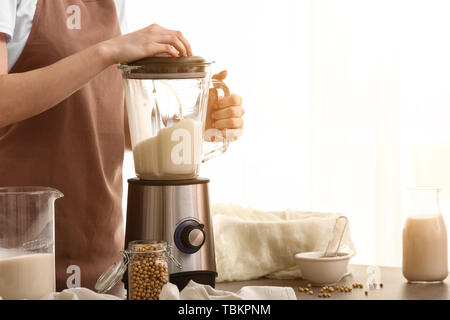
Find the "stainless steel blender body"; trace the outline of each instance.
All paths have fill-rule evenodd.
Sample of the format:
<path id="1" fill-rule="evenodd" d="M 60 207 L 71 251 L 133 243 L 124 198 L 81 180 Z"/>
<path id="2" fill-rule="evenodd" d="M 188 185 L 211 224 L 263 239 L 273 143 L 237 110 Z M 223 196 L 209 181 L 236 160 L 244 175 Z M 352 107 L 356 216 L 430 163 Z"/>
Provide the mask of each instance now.
<path id="1" fill-rule="evenodd" d="M 152 239 L 165 240 L 172 248 L 172 253 L 175 259 L 181 265 L 177 266 L 173 261 L 169 263 L 170 282 L 177 284 L 181 290 L 190 280 L 215 286 L 216 270 L 214 248 L 213 230 L 210 212 L 208 184 L 210 180 L 198 178 L 190 180 L 164 181 L 149 181 L 134 179 L 128 180 L 128 197 L 126 227 L 126 243 L 136 240 L 147 240 Z"/>

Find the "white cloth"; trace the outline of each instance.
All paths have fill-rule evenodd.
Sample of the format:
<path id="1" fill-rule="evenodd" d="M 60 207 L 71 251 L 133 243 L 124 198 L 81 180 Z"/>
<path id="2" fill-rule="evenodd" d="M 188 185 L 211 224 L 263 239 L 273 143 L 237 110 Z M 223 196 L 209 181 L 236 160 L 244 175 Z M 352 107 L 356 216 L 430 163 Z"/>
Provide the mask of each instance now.
<path id="1" fill-rule="evenodd" d="M 186 287 L 180 292 L 175 284 L 169 283 L 164 285 L 160 294 L 160 300 L 297 300 L 294 290 L 290 287 L 257 286 L 252 286 L 244 287 L 237 292 L 236 293 L 225 291 L 215 289 L 208 285 L 204 285 L 193 282 L 195 281 L 190 281 Z"/>
<path id="2" fill-rule="evenodd" d="M 55 292 L 48 295 L 39 300 L 123 300 L 113 295 L 105 294 L 99 294 L 89 289 L 85 288 L 69 288 L 71 289 L 66 289 L 61 292 Z M 2 297 L 0 297 L 0 300 L 2 300 Z"/>
<path id="3" fill-rule="evenodd" d="M 297 265 L 294 257 L 295 253 L 310 251 L 325 251 L 336 220 L 341 214 L 309 212 L 301 212 L 289 210 L 282 212 L 267 212 L 255 210 L 234 205 L 215 205 L 212 210 L 216 258 L 216 266 L 218 274 L 217 282 L 257 279 L 264 276 L 277 279 L 292 279 L 301 277 L 301 272 Z M 356 254 L 350 235 L 350 222 L 339 251 Z"/>
<path id="4" fill-rule="evenodd" d="M 86 288 L 69 288 L 71 289 L 66 289 L 61 292 L 52 293 L 41 299 L 42 300 L 121 300 L 120 298 L 113 295 L 104 294 L 100 294 Z"/>
<path id="5" fill-rule="evenodd" d="M 21 54 L 24 48 L 30 33 L 36 8 L 37 0 L 0 0 L 0 33 L 4 33 L 7 37 L 8 70 L 9 72 Z M 125 4 L 124 0 L 114 0 L 116 7 L 120 25 L 123 34 L 127 33 L 127 23 L 125 11 Z"/>
<path id="6" fill-rule="evenodd" d="M 236 293 L 225 291 L 215 289 L 208 285 L 203 285 L 190 281 L 186 287 L 180 292 L 175 284 L 169 283 L 164 285 L 160 294 L 160 300 L 296 300 L 296 296 L 294 290 L 290 287 L 254 286 L 244 287 Z M 100 294 L 86 288 L 73 288 L 66 289 L 61 292 L 51 293 L 40 300 L 123 300 L 116 296 L 108 294 Z"/>
<path id="7" fill-rule="evenodd" d="M 217 290 L 208 285 L 198 284 L 191 280 L 186 287 L 180 292 L 175 284 L 169 283 L 165 284 L 160 294 L 160 300 L 296 300 L 296 296 L 294 290 L 289 287 L 253 286 L 244 287 L 236 293 L 219 290 Z M 40 299 L 42 300 L 123 300 L 116 296 L 108 294 L 100 294 L 86 288 L 73 288 L 66 289 L 61 292 L 52 293 Z"/>

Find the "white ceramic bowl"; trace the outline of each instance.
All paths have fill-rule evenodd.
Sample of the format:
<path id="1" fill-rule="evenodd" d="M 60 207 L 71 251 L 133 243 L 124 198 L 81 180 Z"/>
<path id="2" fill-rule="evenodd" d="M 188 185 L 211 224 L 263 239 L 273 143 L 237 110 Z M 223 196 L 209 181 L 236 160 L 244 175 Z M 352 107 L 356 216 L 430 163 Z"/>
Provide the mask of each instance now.
<path id="1" fill-rule="evenodd" d="M 295 258 L 301 270 L 303 278 L 315 285 L 324 285 L 326 284 L 331 285 L 340 281 L 344 276 L 348 275 L 348 264 L 352 255 L 347 253 L 340 253 L 335 257 L 323 257 L 323 252 L 305 252 L 296 254 Z"/>

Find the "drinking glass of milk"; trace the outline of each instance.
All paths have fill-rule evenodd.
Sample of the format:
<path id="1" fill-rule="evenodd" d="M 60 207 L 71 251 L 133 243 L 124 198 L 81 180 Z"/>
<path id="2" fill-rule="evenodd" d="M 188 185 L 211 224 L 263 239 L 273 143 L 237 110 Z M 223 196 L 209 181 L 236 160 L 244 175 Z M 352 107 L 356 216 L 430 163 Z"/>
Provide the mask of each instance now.
<path id="1" fill-rule="evenodd" d="M 447 237 L 446 226 L 441 211 L 439 201 L 439 189 L 430 187 L 409 188 L 408 214 L 403 231 L 403 276 L 411 283 L 441 283 L 448 276 Z"/>

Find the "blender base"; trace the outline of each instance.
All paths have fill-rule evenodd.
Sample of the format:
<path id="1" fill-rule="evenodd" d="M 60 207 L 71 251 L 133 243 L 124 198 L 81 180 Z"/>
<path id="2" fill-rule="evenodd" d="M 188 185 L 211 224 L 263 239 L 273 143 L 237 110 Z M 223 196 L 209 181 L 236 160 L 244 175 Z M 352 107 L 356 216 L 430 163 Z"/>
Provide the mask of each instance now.
<path id="1" fill-rule="evenodd" d="M 191 280 L 199 284 L 209 285 L 215 289 L 215 279 L 217 276 L 217 272 L 213 271 L 188 271 L 184 272 L 174 273 L 169 275 L 169 282 L 176 285 L 179 291 L 183 290 Z M 125 289 L 128 290 L 128 278 L 126 273 L 122 280 Z"/>
<path id="2" fill-rule="evenodd" d="M 180 291 L 192 280 L 199 284 L 209 285 L 215 289 L 215 280 L 217 273 L 213 271 L 189 271 L 187 272 L 182 272 L 178 273 L 170 274 L 170 282 L 176 285 Z"/>
<path id="3" fill-rule="evenodd" d="M 154 181 L 135 179 L 128 180 L 128 194 L 126 226 L 126 239 L 125 248 L 130 241 L 141 240 L 152 240 L 165 241 L 172 249 L 172 253 L 179 265 L 169 260 L 169 270 L 170 282 L 175 284 L 181 290 L 192 280 L 200 284 L 215 286 L 216 269 L 215 260 L 213 228 L 210 214 L 209 195 L 209 180 L 202 178 L 187 180 L 163 181 Z M 126 274 L 123 280 L 127 287 L 127 279 Z"/>

